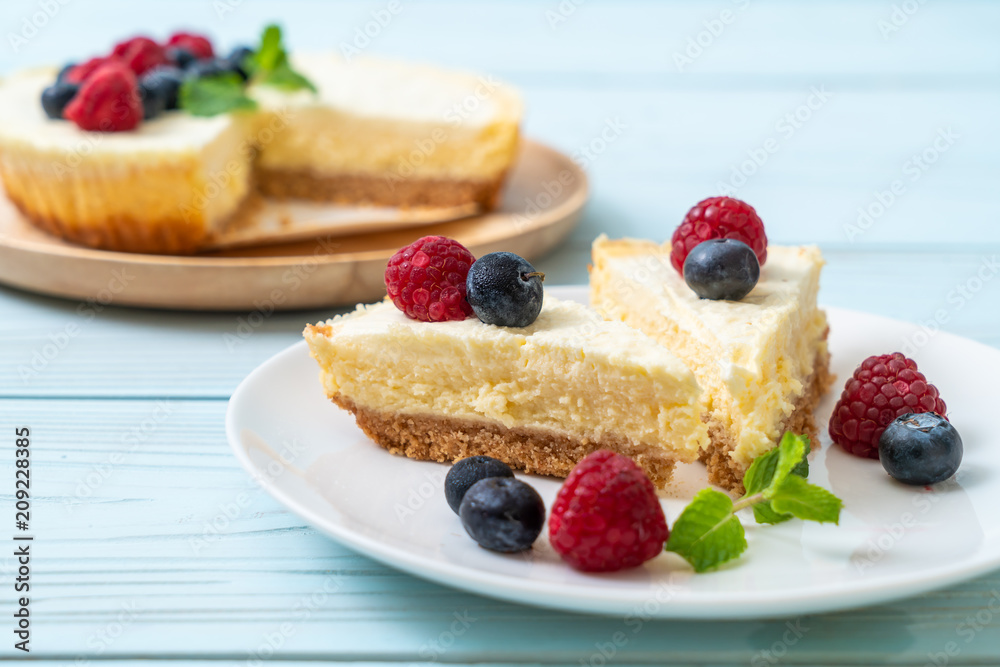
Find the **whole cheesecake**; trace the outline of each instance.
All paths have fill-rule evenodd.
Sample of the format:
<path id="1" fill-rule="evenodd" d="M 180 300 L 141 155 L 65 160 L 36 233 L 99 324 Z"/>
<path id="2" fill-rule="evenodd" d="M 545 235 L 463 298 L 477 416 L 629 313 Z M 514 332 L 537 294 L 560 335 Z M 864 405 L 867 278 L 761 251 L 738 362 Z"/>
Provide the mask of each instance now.
<path id="1" fill-rule="evenodd" d="M 164 112 L 126 131 L 104 132 L 85 130 L 64 119 L 48 117 L 38 102 L 44 89 L 56 80 L 56 70 L 24 71 L 0 81 L 0 174 L 9 199 L 36 225 L 68 240 L 96 248 L 145 253 L 192 253 L 210 242 L 242 209 L 254 206 L 256 193 L 350 204 L 408 207 L 448 207 L 472 204 L 484 211 L 496 205 L 504 178 L 517 154 L 521 103 L 516 91 L 492 79 L 419 65 L 366 58 L 344 60 L 330 53 L 292 58 L 295 69 L 316 89 L 291 91 L 251 80 L 244 93 L 257 107 L 201 118 L 182 109 Z"/>
<path id="2" fill-rule="evenodd" d="M 590 281 L 592 306 L 610 320 L 619 321 L 649 334 L 685 362 L 706 392 L 708 408 L 704 414 L 710 436 L 699 456 L 707 466 L 711 481 L 731 490 L 742 490 L 742 476 L 754 458 L 772 449 L 785 431 L 809 435 L 815 446 L 819 436 L 813 410 L 834 379 L 830 374 L 826 315 L 816 304 L 821 269 L 824 263 L 818 248 L 770 246 L 756 286 L 741 301 L 716 301 L 699 298 L 670 263 L 671 245 L 632 239 L 611 240 L 602 235 L 593 243 Z"/>
<path id="3" fill-rule="evenodd" d="M 461 321 L 426 322 L 409 319 L 389 301 L 360 307 L 354 312 L 306 328 L 304 335 L 320 368 L 320 381 L 332 402 L 352 412 L 365 433 L 388 451 L 413 458 L 449 462 L 473 455 L 490 455 L 526 472 L 565 476 L 582 457 L 601 448 L 632 456 L 658 486 L 668 481 L 676 462 L 694 462 L 709 439 L 702 415 L 707 408 L 694 374 L 678 358 L 647 335 L 618 322 L 608 322 L 584 306 L 547 297 L 534 324 L 521 328 L 494 326 L 472 318 Z"/>

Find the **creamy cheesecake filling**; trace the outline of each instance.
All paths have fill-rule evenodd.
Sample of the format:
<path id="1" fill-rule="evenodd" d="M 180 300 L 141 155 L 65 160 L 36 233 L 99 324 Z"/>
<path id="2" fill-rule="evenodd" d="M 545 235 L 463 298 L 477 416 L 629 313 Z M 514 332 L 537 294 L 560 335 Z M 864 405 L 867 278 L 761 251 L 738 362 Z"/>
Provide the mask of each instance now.
<path id="1" fill-rule="evenodd" d="M 361 58 L 348 62 L 332 54 L 294 56 L 295 67 L 316 84 L 319 90 L 317 96 L 305 91 L 289 94 L 261 85 L 251 92 L 265 110 L 275 115 L 276 122 L 287 121 L 289 127 L 261 145 L 259 164 L 266 170 L 308 171 L 315 175 L 365 174 L 392 180 L 421 179 L 491 181 L 502 176 L 516 155 L 521 104 L 516 92 L 490 78 L 444 72 L 418 65 Z"/>
<path id="2" fill-rule="evenodd" d="M 700 300 L 671 266 L 669 259 L 670 246 L 635 240 L 610 241 L 603 236 L 594 243 L 591 291 L 593 307 L 610 319 L 620 320 L 649 334 L 669 348 L 688 364 L 709 396 L 709 419 L 730 431 L 735 442 L 731 455 L 737 463 L 745 467 L 757 456 L 771 448 L 805 388 L 804 383 L 812 376 L 817 355 L 825 352 L 826 315 L 815 306 L 823 258 L 815 247 L 769 247 L 767 260 L 756 288 L 740 302 Z"/>
<path id="3" fill-rule="evenodd" d="M 380 413 L 421 416 L 430 415 L 494 423 L 509 429 L 541 429 L 583 440 L 625 439 L 636 445 L 662 447 L 677 460 L 692 462 L 707 439 L 707 429 L 700 417 L 705 408 L 695 377 L 679 360 L 648 337 L 621 324 L 604 322 L 597 314 L 580 305 L 548 298 L 535 324 L 525 328 L 495 327 L 471 318 L 461 322 L 427 323 L 409 320 L 389 302 L 360 307 L 355 312 L 306 329 L 305 335 L 321 369 L 321 380 L 328 395 Z"/>
<path id="4" fill-rule="evenodd" d="M 18 74 L 0 83 L 0 174 L 10 198 L 30 217 L 58 234 L 77 240 L 94 240 L 96 245 L 117 238 L 153 251 L 164 242 L 170 246 L 161 250 L 192 250 L 209 233 L 225 223 L 244 200 L 252 182 L 253 149 L 248 140 L 252 120 L 247 116 L 233 114 L 200 119 L 181 112 L 168 112 L 130 132 L 87 132 L 66 121 L 47 119 L 39 105 L 40 92 L 55 78 L 55 71 L 45 69 Z"/>

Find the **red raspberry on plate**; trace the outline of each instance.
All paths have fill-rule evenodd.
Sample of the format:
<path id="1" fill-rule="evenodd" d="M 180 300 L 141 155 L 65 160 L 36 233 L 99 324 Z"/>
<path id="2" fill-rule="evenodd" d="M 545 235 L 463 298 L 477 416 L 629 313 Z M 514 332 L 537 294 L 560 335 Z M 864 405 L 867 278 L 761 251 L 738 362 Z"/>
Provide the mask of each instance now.
<path id="1" fill-rule="evenodd" d="M 112 55 L 120 59 L 131 68 L 138 77 L 157 66 L 168 63 L 163 47 L 147 37 L 136 37 L 115 45 Z"/>
<path id="2" fill-rule="evenodd" d="M 699 244 L 710 239 L 726 238 L 738 240 L 748 245 L 756 255 L 760 266 L 764 266 L 767 256 L 767 239 L 762 221 L 753 207 L 743 201 L 728 197 L 711 197 L 700 202 L 690 209 L 672 237 L 671 263 L 678 273 L 682 275 L 684 262 L 690 251 Z"/>
<path id="3" fill-rule="evenodd" d="M 105 57 L 96 57 L 72 67 L 65 76 L 65 80 L 70 83 L 81 84 L 93 74 L 98 68 L 107 63 L 118 59 L 114 57 Z"/>
<path id="4" fill-rule="evenodd" d="M 427 321 L 463 320 L 472 315 L 473 311 L 466 298 L 466 278 L 475 257 L 457 241 L 441 236 L 426 236 L 396 252 L 389 261 L 385 273 L 385 282 L 388 294 L 396 307 L 412 319 Z"/>
<path id="5" fill-rule="evenodd" d="M 113 61 L 104 64 L 89 76 L 71 102 L 65 108 L 64 117 L 72 121 L 82 129 L 92 131 L 122 131 L 134 129 L 142 121 L 143 111 L 137 88 L 136 76 L 129 67 L 119 61 Z"/>
<path id="6" fill-rule="evenodd" d="M 198 59 L 205 59 L 214 57 L 214 51 L 211 43 L 209 39 L 203 36 L 192 33 L 183 32 L 179 32 L 172 35 L 168 40 L 166 45 L 172 47 L 182 48 L 190 52 Z"/>
<path id="7" fill-rule="evenodd" d="M 593 572 L 608 572 L 637 566 L 661 553 L 669 534 L 665 516 L 652 483 L 638 465 L 628 457 L 606 450 L 599 450 L 588 455 L 575 466 L 557 495 L 549 519 L 549 539 L 554 549 L 575 569 Z"/>
<path id="8" fill-rule="evenodd" d="M 830 420 L 829 431 L 832 440 L 850 453 L 862 457 L 879 459 L 878 445 L 883 432 L 896 418 L 908 413 L 934 412 L 945 417 L 946 406 L 935 386 L 927 383 L 925 376 L 917 370 L 917 363 L 898 352 L 866 358 L 847 382 Z"/>

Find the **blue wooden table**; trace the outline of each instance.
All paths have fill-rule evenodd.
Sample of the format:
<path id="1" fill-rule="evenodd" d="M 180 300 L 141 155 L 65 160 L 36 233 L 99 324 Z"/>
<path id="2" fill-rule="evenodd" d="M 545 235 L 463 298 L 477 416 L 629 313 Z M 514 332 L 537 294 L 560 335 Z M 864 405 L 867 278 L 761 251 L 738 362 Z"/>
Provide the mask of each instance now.
<path id="1" fill-rule="evenodd" d="M 402 0 L 355 3 L 235 0 L 140 2 L 133 0 L 4 0 L 0 15 L 0 71 L 77 58 L 141 29 L 161 36 L 176 25 L 203 26 L 228 45 L 255 35 L 265 22 L 279 18 L 297 49 L 353 48 L 491 72 L 521 87 L 527 102 L 526 134 L 577 156 L 591 175 L 594 194 L 583 221 L 566 245 L 538 263 L 553 283 L 585 283 L 589 243 L 600 232 L 665 239 L 691 204 L 712 193 L 731 192 L 757 206 L 775 243 L 819 243 L 828 260 L 820 299 L 826 303 L 910 320 L 999 346 L 1000 151 L 1000 3 L 967 1 L 808 2 L 748 0 L 661 2 L 579 0 L 460 2 Z M 233 344 L 245 313 L 189 314 L 89 306 L 0 288 L 0 432 L 3 436 L 3 518 L 12 515 L 13 428 L 27 425 L 33 434 L 32 658 L 80 666 L 112 657 L 124 665 L 149 659 L 253 665 L 327 659 L 363 663 L 452 663 L 605 665 L 616 662 L 710 664 L 985 664 L 1000 661 L 1000 621 L 988 608 L 1000 595 L 1000 572 L 919 598 L 843 613 L 759 622 L 655 622 L 625 626 L 623 619 L 576 616 L 484 599 L 412 578 L 354 554 L 312 530 L 257 489 L 229 452 L 222 429 L 227 399 L 238 382 L 261 361 L 298 340 L 302 324 L 330 314 L 322 311 L 274 315 Z M 17 563 L 4 548 L 0 657 L 28 657 L 13 648 L 10 599 Z"/>

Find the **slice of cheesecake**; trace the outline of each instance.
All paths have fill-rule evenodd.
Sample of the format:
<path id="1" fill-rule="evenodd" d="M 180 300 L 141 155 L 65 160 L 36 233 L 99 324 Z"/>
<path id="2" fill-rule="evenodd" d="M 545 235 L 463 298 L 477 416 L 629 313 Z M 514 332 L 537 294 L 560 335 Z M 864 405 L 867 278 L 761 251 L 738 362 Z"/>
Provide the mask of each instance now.
<path id="1" fill-rule="evenodd" d="M 611 240 L 601 235 L 592 248 L 591 291 L 592 306 L 610 320 L 621 321 L 650 335 L 684 360 L 708 395 L 708 409 L 704 416 L 709 428 L 710 440 L 699 456 L 707 465 L 711 481 L 731 490 L 742 490 L 742 475 L 754 458 L 774 447 L 785 431 L 809 435 L 815 446 L 818 434 L 813 411 L 832 381 L 826 339 L 828 330 L 826 316 L 816 303 L 820 272 L 824 262 L 817 247 L 770 247 L 756 287 L 741 302 L 701 300 L 670 264 L 670 245 L 631 239 Z"/>
<path id="2" fill-rule="evenodd" d="M 280 129 L 272 133 L 262 133 L 257 179 L 263 192 L 271 196 L 408 207 L 421 206 L 443 207 L 475 204 L 486 210 L 496 205 L 504 178 L 516 156 L 522 107 L 519 95 L 511 88 L 489 77 L 439 69 L 422 65 L 363 57 L 348 61 L 332 53 L 294 56 L 294 66 L 318 87 L 317 95 L 305 90 L 291 95 L 269 86 L 257 86 L 252 93 L 264 109 L 280 115 L 270 124 Z"/>
<path id="3" fill-rule="evenodd" d="M 474 319 L 435 323 L 410 320 L 390 302 L 358 307 L 357 311 L 306 328 L 304 335 L 320 367 L 322 384 L 331 401 L 353 413 L 364 433 L 391 452 L 417 459 L 451 462 L 472 455 L 490 455 L 526 472 L 564 477 L 583 456 L 602 447 L 630 456 L 661 486 L 670 478 L 675 462 L 694 462 L 707 439 L 702 393 L 692 372 L 677 358 L 646 335 L 619 323 L 606 321 L 583 305 L 547 297 L 537 321 L 525 328 L 497 327 Z"/>

